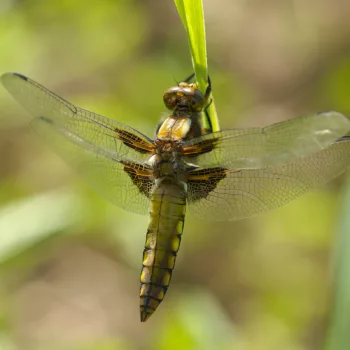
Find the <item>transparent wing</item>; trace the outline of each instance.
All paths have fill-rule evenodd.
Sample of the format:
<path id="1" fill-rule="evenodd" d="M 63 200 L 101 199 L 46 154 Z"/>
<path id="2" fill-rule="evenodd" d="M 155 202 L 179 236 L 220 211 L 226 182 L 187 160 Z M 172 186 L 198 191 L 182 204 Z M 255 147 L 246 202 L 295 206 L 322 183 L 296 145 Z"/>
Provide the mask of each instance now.
<path id="1" fill-rule="evenodd" d="M 1 81 L 4 86 L 15 99 L 18 102 L 35 117 L 44 117 L 49 121 L 58 126 L 65 129 L 79 138 L 85 141 L 84 146 L 90 145 L 90 151 L 98 154 L 102 154 L 107 157 L 120 160 L 125 159 L 141 162 L 149 158 L 149 154 L 154 148 L 152 141 L 148 138 L 136 130 L 123 124 L 113 120 L 79 108 L 61 98 L 39 84 L 28 78 L 16 73 L 8 73 L 1 76 Z"/>
<path id="2" fill-rule="evenodd" d="M 26 108 L 35 117 L 31 123 L 32 127 L 44 138 L 61 157 L 65 160 L 99 193 L 114 204 L 130 211 L 141 214 L 147 214 L 150 193 L 153 186 L 153 180 L 151 170 L 144 163 L 150 156 L 153 146 L 152 142 L 145 136 L 133 129 L 115 121 L 78 108 L 62 99 L 38 84 L 27 78 L 14 74 L 6 74 L 0 78 L 2 83 L 18 102 Z"/>
<path id="3" fill-rule="evenodd" d="M 347 169 L 350 164 L 350 137 L 345 137 L 328 147 L 313 154 L 286 163 L 273 165 L 259 169 L 252 169 L 228 170 L 224 168 L 195 170 L 188 175 L 194 180 L 188 182 L 188 194 L 189 210 L 194 216 L 203 220 L 214 221 L 235 220 L 262 213 L 281 206 L 296 198 L 314 187 L 327 182 Z M 208 171 L 212 171 L 212 177 L 208 176 Z"/>
<path id="4" fill-rule="evenodd" d="M 126 210 L 139 214 L 147 214 L 150 194 L 154 184 L 153 179 L 146 177 L 140 177 L 135 173 L 127 172 L 127 162 L 114 160 L 101 154 L 96 153 L 93 146 L 65 129 L 53 124 L 48 120 L 44 118 L 35 118 L 31 124 L 36 132 L 37 131 L 65 161 L 75 169 L 78 174 L 82 176 L 91 187 L 103 197 L 112 203 Z M 139 167 L 144 167 L 140 164 L 135 164 Z"/>
<path id="5" fill-rule="evenodd" d="M 341 114 L 336 112 L 324 112 L 304 117 L 296 118 L 282 122 L 263 128 L 235 129 L 208 134 L 188 141 L 183 144 L 183 152 L 186 156 L 186 161 L 202 167 L 207 167 L 224 166 L 232 169 L 236 168 L 240 169 L 244 168 L 255 169 L 286 162 L 292 161 L 302 156 L 307 156 L 325 148 L 346 134 L 350 129 L 350 120 Z"/>

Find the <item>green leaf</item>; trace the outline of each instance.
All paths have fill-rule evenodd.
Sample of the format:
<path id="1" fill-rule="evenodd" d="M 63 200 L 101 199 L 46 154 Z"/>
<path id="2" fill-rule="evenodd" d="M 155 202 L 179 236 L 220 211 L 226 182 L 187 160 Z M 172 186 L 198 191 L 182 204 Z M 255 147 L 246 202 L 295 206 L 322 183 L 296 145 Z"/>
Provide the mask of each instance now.
<path id="1" fill-rule="evenodd" d="M 188 36 L 188 37 L 194 70 L 200 91 L 203 93 L 206 91 L 208 83 L 208 75 L 207 56 L 206 45 L 205 28 L 203 6 L 201 0 L 174 0 L 175 4 Z M 211 96 L 212 101 L 208 109 L 209 117 L 210 121 L 204 119 L 204 126 L 209 129 L 211 124 L 212 131 L 220 131 L 219 123 L 214 103 L 213 97 Z"/>
<path id="2" fill-rule="evenodd" d="M 326 337 L 324 350 L 344 350 L 349 349 L 350 339 L 350 335 L 349 331 L 350 327 L 350 233 L 350 178 L 349 176 L 347 187 L 345 190 L 344 199 L 344 204 L 340 215 L 339 226 L 336 245 L 334 253 L 334 288 L 333 293 L 332 308 L 329 327 Z"/>

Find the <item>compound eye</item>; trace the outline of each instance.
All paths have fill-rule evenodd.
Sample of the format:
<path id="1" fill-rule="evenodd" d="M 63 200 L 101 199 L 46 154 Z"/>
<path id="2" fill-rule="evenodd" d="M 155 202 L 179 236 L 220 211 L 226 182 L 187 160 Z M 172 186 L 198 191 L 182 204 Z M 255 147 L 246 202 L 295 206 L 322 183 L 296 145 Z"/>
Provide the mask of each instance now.
<path id="1" fill-rule="evenodd" d="M 163 98 L 165 105 L 169 110 L 173 110 L 176 106 L 177 102 L 177 98 L 175 94 L 173 93 L 166 93 Z"/>

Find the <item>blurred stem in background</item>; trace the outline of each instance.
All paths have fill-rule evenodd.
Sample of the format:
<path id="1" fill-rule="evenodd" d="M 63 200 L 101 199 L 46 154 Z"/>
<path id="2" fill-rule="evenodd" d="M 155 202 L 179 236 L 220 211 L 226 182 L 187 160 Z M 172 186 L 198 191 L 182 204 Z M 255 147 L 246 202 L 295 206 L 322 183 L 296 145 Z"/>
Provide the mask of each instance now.
<path id="1" fill-rule="evenodd" d="M 203 94 L 206 90 L 208 85 L 208 73 L 207 56 L 206 45 L 205 26 L 202 0 L 174 0 L 177 9 L 186 31 L 188 37 L 192 60 L 194 70 L 199 87 Z M 208 121 L 204 117 L 204 127 L 208 129 L 212 129 L 213 132 L 220 130 L 219 123 L 215 107 L 213 96 L 211 96 L 211 102 L 208 108 L 208 112 L 210 121 Z"/>
<path id="2" fill-rule="evenodd" d="M 331 311 L 329 328 L 326 337 L 324 350 L 344 350 L 349 349 L 350 345 L 350 259 L 350 175 L 348 175 L 347 185 L 345 190 L 342 208 L 342 212 L 340 213 L 337 240 L 334 251 L 334 277 L 333 300 L 333 310 Z"/>

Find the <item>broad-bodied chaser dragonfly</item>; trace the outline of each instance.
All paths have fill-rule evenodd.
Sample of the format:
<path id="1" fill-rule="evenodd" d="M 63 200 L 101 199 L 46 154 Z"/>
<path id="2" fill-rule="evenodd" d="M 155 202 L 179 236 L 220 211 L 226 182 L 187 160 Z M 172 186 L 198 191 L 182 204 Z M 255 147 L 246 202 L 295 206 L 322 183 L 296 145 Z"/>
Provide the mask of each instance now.
<path id="1" fill-rule="evenodd" d="M 325 112 L 285 121 L 263 128 L 234 129 L 209 133 L 202 125 L 202 116 L 209 103 L 210 83 L 205 93 L 200 92 L 196 83 L 191 83 L 187 80 L 168 90 L 163 97 L 165 105 L 172 112 L 158 127 L 154 141 L 135 129 L 116 121 L 77 107 L 61 98 L 27 77 L 14 73 L 7 73 L 1 77 L 2 84 L 16 100 L 34 116 L 31 124 L 36 131 L 44 137 L 61 156 L 77 170 L 96 191 L 117 206 L 138 214 L 150 214 L 141 270 L 140 303 L 141 321 L 146 321 L 163 300 L 170 282 L 181 240 L 187 206 L 192 214 L 199 219 L 216 221 L 241 219 L 276 208 L 296 198 L 313 187 L 328 181 L 344 171 L 350 163 L 350 140 L 346 135 L 350 129 L 350 120 L 336 112 Z"/>

